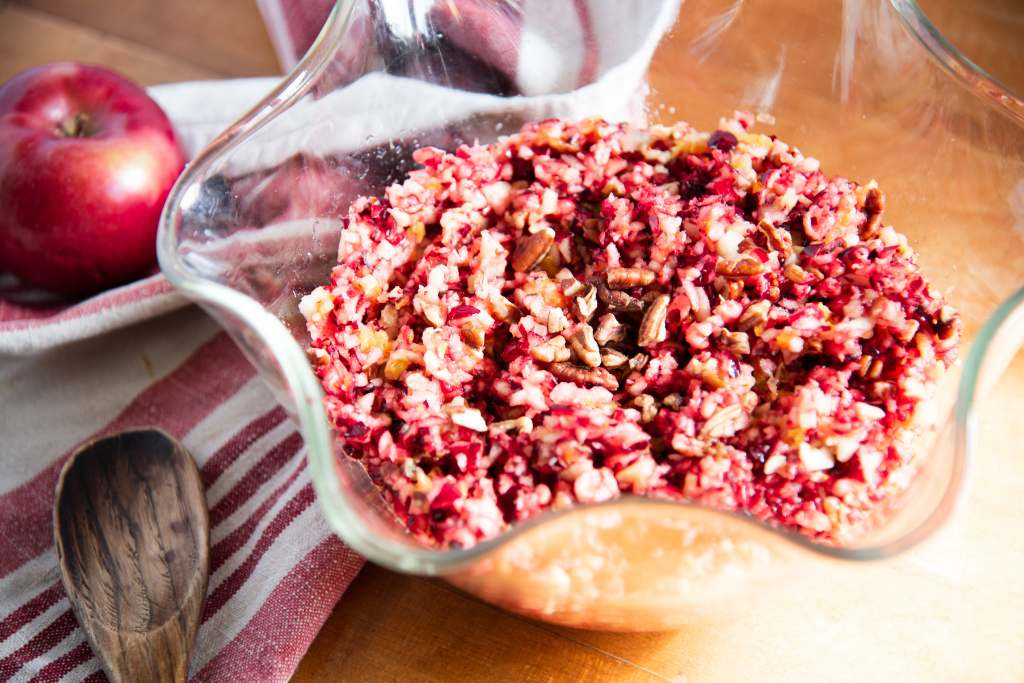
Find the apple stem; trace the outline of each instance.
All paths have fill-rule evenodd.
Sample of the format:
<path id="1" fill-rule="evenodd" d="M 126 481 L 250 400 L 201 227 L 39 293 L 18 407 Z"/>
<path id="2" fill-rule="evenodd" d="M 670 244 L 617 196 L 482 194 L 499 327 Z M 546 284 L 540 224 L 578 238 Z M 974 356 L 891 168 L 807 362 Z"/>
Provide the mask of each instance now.
<path id="1" fill-rule="evenodd" d="M 89 124 L 90 120 L 87 114 L 80 112 L 69 118 L 63 120 L 58 127 L 59 132 L 66 137 L 88 137 L 91 133 Z"/>

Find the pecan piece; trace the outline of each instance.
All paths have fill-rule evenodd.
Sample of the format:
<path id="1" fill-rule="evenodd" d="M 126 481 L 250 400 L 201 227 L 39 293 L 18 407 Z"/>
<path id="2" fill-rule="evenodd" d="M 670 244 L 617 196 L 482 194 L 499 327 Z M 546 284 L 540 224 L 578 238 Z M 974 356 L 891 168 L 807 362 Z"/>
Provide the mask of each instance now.
<path id="1" fill-rule="evenodd" d="M 548 314 L 546 325 L 549 333 L 555 334 L 559 333 L 569 326 L 569 321 L 563 310 L 559 308 L 551 308 Z"/>
<path id="2" fill-rule="evenodd" d="M 717 410 L 704 424 L 698 434 L 701 439 L 730 437 L 746 424 L 746 416 L 740 404 L 733 404 Z"/>
<path id="3" fill-rule="evenodd" d="M 567 297 L 574 297 L 584 292 L 585 289 L 585 285 L 574 277 L 570 275 L 559 278 L 559 283 L 562 289 L 563 294 Z"/>
<path id="4" fill-rule="evenodd" d="M 583 321 L 589 320 L 596 310 L 597 306 L 597 291 L 594 286 L 590 286 L 587 290 L 585 294 L 576 297 L 574 301 L 574 310 L 578 318 Z"/>
<path id="5" fill-rule="evenodd" d="M 327 365 L 330 361 L 330 355 L 322 349 L 318 348 L 309 348 L 306 352 L 307 357 L 314 365 L 319 366 Z"/>
<path id="6" fill-rule="evenodd" d="M 634 268 L 617 267 L 613 268 L 609 268 L 606 274 L 606 283 L 609 288 L 615 290 L 649 285 L 654 282 L 656 276 L 654 272 L 645 268 Z"/>
<path id="7" fill-rule="evenodd" d="M 507 321 L 518 317 L 519 313 L 519 309 L 504 296 L 498 295 L 491 298 L 487 301 L 490 312 L 497 318 L 503 321 Z"/>
<path id="8" fill-rule="evenodd" d="M 792 252 L 793 240 L 788 231 L 774 226 L 766 220 L 762 219 L 757 226 L 759 232 L 764 235 L 767 246 L 773 250 L 787 255 Z"/>
<path id="9" fill-rule="evenodd" d="M 533 423 L 530 417 L 526 416 L 521 416 L 516 418 L 493 422 L 488 427 L 493 431 L 506 432 L 514 430 L 523 433 L 528 433 L 532 431 L 533 427 Z"/>
<path id="10" fill-rule="evenodd" d="M 601 224 L 599 220 L 595 218 L 587 218 L 582 223 L 582 235 L 588 240 L 596 244 L 599 243 L 600 235 L 600 228 Z"/>
<path id="11" fill-rule="evenodd" d="M 577 384 L 601 386 L 611 391 L 617 391 L 619 387 L 618 380 L 606 368 L 597 367 L 593 368 L 583 367 L 565 362 L 555 362 L 548 368 L 554 376 L 560 380 L 573 382 Z"/>
<path id="12" fill-rule="evenodd" d="M 716 265 L 716 273 L 721 276 L 728 278 L 745 278 L 761 274 L 765 269 L 764 264 L 756 257 L 745 256 L 736 261 L 731 261 L 719 260 Z"/>
<path id="13" fill-rule="evenodd" d="M 745 286 L 743 282 L 737 279 L 723 279 L 723 280 L 716 282 L 716 287 L 726 298 L 731 300 L 738 299 L 742 296 Z"/>
<path id="14" fill-rule="evenodd" d="M 684 405 L 684 400 L 681 394 L 677 393 L 673 393 L 666 396 L 662 401 L 665 406 L 671 410 L 678 410 Z"/>
<path id="15" fill-rule="evenodd" d="M 607 313 L 598 320 L 598 324 L 594 333 L 594 337 L 598 344 L 603 346 L 611 342 L 620 342 L 626 337 L 626 329 L 616 318 L 613 313 Z"/>
<path id="16" fill-rule="evenodd" d="M 629 369 L 637 371 L 642 371 L 646 366 L 649 361 L 649 356 L 644 353 L 639 353 L 629 359 Z"/>
<path id="17" fill-rule="evenodd" d="M 628 313 L 640 313 L 644 308 L 643 302 L 623 291 L 610 289 L 605 282 L 598 282 L 596 285 L 597 296 L 599 300 L 607 306 L 610 311 Z"/>
<path id="18" fill-rule="evenodd" d="M 596 367 L 601 365 L 602 360 L 601 351 L 594 337 L 593 329 L 589 324 L 585 323 L 578 327 L 569 338 L 569 344 L 573 352 L 579 360 L 589 367 Z"/>
<path id="19" fill-rule="evenodd" d="M 607 368 L 614 369 L 620 368 L 628 363 L 629 358 L 617 350 L 611 349 L 606 349 L 602 351 L 601 356 L 602 365 Z"/>
<path id="20" fill-rule="evenodd" d="M 476 348 L 484 347 L 486 330 L 483 325 L 475 321 L 468 321 L 461 326 L 461 336 L 466 343 Z"/>
<path id="21" fill-rule="evenodd" d="M 644 424 L 650 422 L 657 416 L 658 408 L 654 397 L 649 394 L 640 394 L 633 399 L 633 405 L 639 409 L 641 414 L 641 420 Z"/>
<path id="22" fill-rule="evenodd" d="M 767 321 L 769 312 L 771 308 L 771 302 L 767 300 L 761 300 L 749 305 L 737 321 L 737 327 L 743 331 L 748 331 L 763 324 Z"/>
<path id="23" fill-rule="evenodd" d="M 516 272 L 527 272 L 537 267 L 543 260 L 554 243 L 555 233 L 551 228 L 546 227 L 538 231 L 525 235 L 519 239 L 510 261 L 511 265 Z"/>
<path id="24" fill-rule="evenodd" d="M 571 357 L 571 351 L 567 348 L 564 337 L 556 336 L 530 349 L 531 356 L 536 360 L 547 363 L 566 361 Z"/>
<path id="25" fill-rule="evenodd" d="M 789 280 L 797 284 L 807 284 L 813 279 L 812 274 L 795 263 L 791 263 L 786 265 L 783 271 L 784 276 Z"/>
<path id="26" fill-rule="evenodd" d="M 744 332 L 725 332 L 722 337 L 724 347 L 735 355 L 745 355 L 750 353 L 750 346 L 748 334 Z"/>
<path id="27" fill-rule="evenodd" d="M 642 347 L 650 346 L 665 340 L 667 335 L 666 326 L 666 319 L 670 298 L 667 294 L 662 294 L 652 302 L 645 313 L 641 322 L 638 334 L 638 345 Z"/>
<path id="28" fill-rule="evenodd" d="M 877 237 L 881 224 L 882 215 L 885 209 L 885 195 L 877 188 L 870 188 L 865 198 L 863 210 L 866 216 L 866 220 L 860 231 L 860 237 L 864 240 L 868 240 Z"/>
<path id="29" fill-rule="evenodd" d="M 936 335 L 939 340 L 944 342 L 954 337 L 959 329 L 959 317 L 955 310 L 950 306 L 944 305 L 939 311 L 933 323 Z"/>

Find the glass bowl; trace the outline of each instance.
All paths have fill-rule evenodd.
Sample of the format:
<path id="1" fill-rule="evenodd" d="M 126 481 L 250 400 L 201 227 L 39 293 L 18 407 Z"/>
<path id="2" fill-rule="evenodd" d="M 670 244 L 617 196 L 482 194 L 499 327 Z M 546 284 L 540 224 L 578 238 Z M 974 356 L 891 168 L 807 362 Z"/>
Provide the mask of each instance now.
<path id="1" fill-rule="evenodd" d="M 828 563 L 870 561 L 900 553 L 934 533 L 957 505 L 971 454 L 974 401 L 1004 370 L 1024 340 L 1024 104 L 945 41 L 913 2 L 904 0 L 744 3 L 739 0 L 616 2 L 441 0 L 339 1 L 315 45 L 274 91 L 191 162 L 167 201 L 158 237 L 159 264 L 174 285 L 205 308 L 228 330 L 302 429 L 315 488 L 327 520 L 346 543 L 369 559 L 397 571 L 440 576 L 494 604 L 540 619 L 573 626 L 619 630 L 661 630 L 752 607 L 765 587 L 828 580 Z M 737 109 L 757 113 L 759 126 L 818 158 L 829 172 L 864 181 L 875 177 L 888 195 L 887 217 L 917 248 L 925 272 L 965 317 L 963 361 L 939 396 L 931 431 L 920 439 L 922 468 L 914 485 L 887 520 L 854 547 L 828 547 L 735 513 L 635 497 L 543 514 L 473 548 L 443 550 L 423 547 L 404 532 L 362 467 L 339 452 L 322 404 L 322 392 L 304 354 L 307 338 L 298 299 L 330 277 L 345 208 L 359 194 L 376 194 L 410 169 L 412 149 L 429 144 L 451 149 L 464 142 L 489 141 L 533 118 L 596 115 L 639 122 L 685 120 L 706 131 Z"/>

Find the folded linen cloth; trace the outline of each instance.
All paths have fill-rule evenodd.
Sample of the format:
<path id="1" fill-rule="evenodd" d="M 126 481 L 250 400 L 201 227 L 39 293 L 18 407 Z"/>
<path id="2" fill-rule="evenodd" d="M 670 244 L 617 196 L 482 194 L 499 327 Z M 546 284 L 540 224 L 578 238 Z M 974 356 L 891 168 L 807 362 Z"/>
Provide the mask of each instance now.
<path id="1" fill-rule="evenodd" d="M 315 503 L 300 435 L 230 339 L 201 312 L 184 301 L 159 274 L 73 304 L 49 301 L 0 274 L 0 680 L 101 681 L 105 678 L 73 616 L 59 580 L 50 527 L 54 488 L 61 466 L 78 445 L 97 436 L 136 426 L 159 426 L 182 441 L 198 462 L 206 488 L 211 520 L 211 575 L 204 616 L 192 658 L 191 681 L 286 681 L 363 562 L 332 533 Z M 569 64 L 553 77 L 594 81 L 582 94 L 561 99 L 518 97 L 513 105 L 522 113 L 553 115 L 595 110 L 614 118 L 618 101 L 639 91 L 653 49 L 674 16 L 677 0 L 643 3 L 658 21 L 644 23 L 647 15 L 596 0 L 559 3 L 562 33 L 542 21 L 548 3 L 522 0 L 524 22 L 507 28 L 503 39 L 492 34 L 480 54 L 507 72 L 524 94 L 552 86 L 537 79 L 538 64 Z M 174 84 L 149 89 L 176 127 L 190 156 L 272 89 L 277 79 L 249 79 L 236 81 Z M 315 0 L 271 0 L 260 4 L 296 18 L 325 4 Z M 410 78 L 373 78 L 355 86 L 389 94 L 420 86 Z M 320 29 L 315 18 L 292 31 L 291 53 L 281 53 L 287 65 Z M 567 43 L 584 46 L 583 52 L 561 55 L 558 41 L 575 32 Z M 478 0 L 457 3 L 471 16 Z M 379 126 L 380 113 L 365 112 Z M 466 30 L 488 30 L 469 22 Z"/>

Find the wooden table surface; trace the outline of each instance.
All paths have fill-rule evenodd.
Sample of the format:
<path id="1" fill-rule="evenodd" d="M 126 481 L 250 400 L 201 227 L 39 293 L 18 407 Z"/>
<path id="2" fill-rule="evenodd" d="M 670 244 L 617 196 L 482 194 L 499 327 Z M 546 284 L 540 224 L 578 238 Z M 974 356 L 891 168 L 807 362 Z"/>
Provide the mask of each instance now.
<path id="1" fill-rule="evenodd" d="M 344 596 L 297 671 L 294 681 L 586 681 L 872 680 L 913 681 L 1024 681 L 1024 592 L 1019 575 L 1024 566 L 1024 516 L 1010 495 L 997 499 L 984 495 L 991 490 L 1024 491 L 1024 467 L 1019 458 L 1024 432 L 1017 415 L 1024 402 L 1024 363 L 1018 361 L 984 404 L 978 452 L 992 455 L 977 462 L 968 505 L 951 525 L 924 546 L 897 559 L 865 567 L 833 593 L 810 596 L 790 614 L 766 614 L 669 633 L 632 635 L 591 633 L 548 626 L 512 616 L 467 597 L 442 582 L 404 576 L 368 565 Z M 253 0 L 188 1 L 184 0 L 0 0 L 0 81 L 27 67 L 67 59 L 106 64 L 145 84 L 280 73 L 279 68 Z M 963 3 L 953 0 L 921 2 L 961 49 L 1018 90 L 1024 90 L 1024 13 L 1018 0 Z M 1016 454 L 1016 465 L 1008 470 L 1003 464 Z"/>

